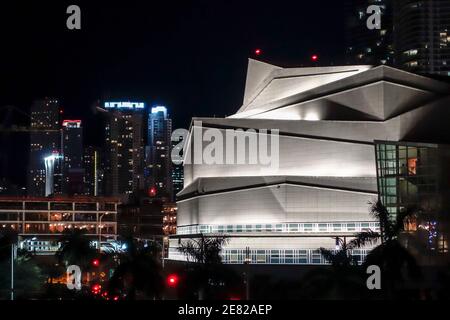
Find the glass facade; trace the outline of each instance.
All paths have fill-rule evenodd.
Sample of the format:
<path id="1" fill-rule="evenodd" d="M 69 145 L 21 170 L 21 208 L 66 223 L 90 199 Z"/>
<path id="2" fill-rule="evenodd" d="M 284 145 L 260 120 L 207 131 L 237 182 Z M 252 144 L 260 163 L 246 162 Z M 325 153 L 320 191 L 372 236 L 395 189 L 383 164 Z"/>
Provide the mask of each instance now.
<path id="1" fill-rule="evenodd" d="M 444 0 L 397 0 L 392 1 L 394 14 L 394 32 L 395 62 L 397 66 L 411 72 L 426 74 L 435 74 L 443 76 L 450 76 L 450 35 L 449 31 L 450 25 L 450 5 L 448 1 Z"/>
<path id="2" fill-rule="evenodd" d="M 443 160 L 449 157 L 449 149 L 436 145 L 385 142 L 376 144 L 378 187 L 381 200 L 391 213 L 395 214 L 401 210 L 409 206 L 414 205 L 424 209 L 438 209 L 443 206 L 442 199 L 443 193 L 448 186 L 448 177 L 443 176 Z"/>
<path id="3" fill-rule="evenodd" d="M 441 239 L 431 248 L 447 248 L 448 230 L 448 219 L 450 212 L 450 147 L 442 145 L 399 142 L 377 142 L 375 148 L 376 152 L 378 185 L 380 199 L 394 218 L 398 212 L 410 207 L 416 207 L 427 213 L 432 213 L 434 218 L 429 221 L 431 225 L 439 224 L 440 233 L 433 235 L 437 239 Z M 434 241 L 430 237 L 430 245 Z"/>

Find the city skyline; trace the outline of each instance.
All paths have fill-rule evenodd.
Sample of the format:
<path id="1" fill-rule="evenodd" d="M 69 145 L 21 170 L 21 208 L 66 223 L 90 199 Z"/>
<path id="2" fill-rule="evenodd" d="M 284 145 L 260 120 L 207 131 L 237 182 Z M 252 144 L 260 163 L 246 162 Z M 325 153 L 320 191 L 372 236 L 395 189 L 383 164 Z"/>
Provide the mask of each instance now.
<path id="1" fill-rule="evenodd" d="M 0 178 L 0 300 L 147 301 L 200 300 L 199 307 L 178 307 L 178 316 L 202 307 L 208 315 L 215 310 L 200 305 L 211 301 L 276 299 L 287 300 L 421 300 L 448 298 L 450 279 L 450 84 L 450 0 L 360 0 L 316 1 L 280 0 L 267 5 L 255 0 L 129 1 L 124 5 L 101 0 L 51 3 L 47 0 L 27 4 L 18 2 L 4 4 L 0 21 Z M 229 315 L 245 315 L 239 305 L 230 304 Z"/>
<path id="2" fill-rule="evenodd" d="M 142 162 L 141 169 L 142 181 L 146 159 L 150 129 L 147 125 L 147 115 L 151 115 L 154 108 L 165 108 L 167 113 L 168 108 L 144 102 L 135 103 L 128 100 L 121 102 L 98 102 L 96 107 L 97 111 L 95 118 L 97 122 L 96 127 L 86 127 L 85 123 L 93 119 L 86 118 L 75 120 L 67 118 L 59 98 L 51 97 L 33 100 L 30 110 L 30 116 L 13 123 L 8 123 L 6 127 L 21 125 L 24 130 L 11 133 L 26 143 L 20 146 L 19 152 L 27 156 L 27 161 L 21 164 L 14 161 L 15 168 L 23 168 L 19 170 L 13 170 L 13 179 L 6 174 L 2 176 L 6 183 L 22 188 L 26 188 L 28 194 L 45 195 L 45 169 L 43 159 L 54 153 L 55 157 L 50 160 L 57 166 L 56 179 L 61 179 L 64 172 L 64 181 L 57 182 L 56 194 L 84 194 L 80 186 L 74 191 L 70 186 L 69 171 L 72 179 L 79 182 L 79 177 L 84 175 L 90 162 L 85 159 L 86 148 L 92 148 L 97 149 L 98 165 L 103 172 L 108 163 L 100 163 L 100 159 L 108 160 L 104 153 L 108 143 L 108 130 L 104 130 L 105 121 L 108 122 L 111 114 L 130 116 L 129 120 L 136 124 L 132 126 L 134 132 L 140 132 L 141 137 L 137 143 L 142 147 L 139 157 Z M 172 128 L 170 124 L 167 135 L 167 159 L 170 159 L 171 139 Z M 99 133 L 95 142 L 84 139 L 93 131 Z M 7 110 L 7 118 L 16 119 L 17 111 L 14 107 L 11 111 Z M 137 110 L 142 115 L 135 119 L 131 110 Z M 101 187 L 106 193 L 113 194 L 113 192 Z M 144 190 L 144 180 L 138 189 Z M 64 159 L 59 159 L 58 155 L 65 156 Z"/>

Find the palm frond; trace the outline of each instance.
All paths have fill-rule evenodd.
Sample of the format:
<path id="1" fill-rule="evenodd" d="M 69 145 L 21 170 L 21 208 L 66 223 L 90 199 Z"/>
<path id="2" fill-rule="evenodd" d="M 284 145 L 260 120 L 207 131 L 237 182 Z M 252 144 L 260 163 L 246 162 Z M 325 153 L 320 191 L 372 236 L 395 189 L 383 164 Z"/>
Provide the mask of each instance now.
<path id="1" fill-rule="evenodd" d="M 321 254 L 324 258 L 324 259 L 330 263 L 333 263 L 336 257 L 336 254 L 332 251 L 328 249 L 321 247 L 319 250 Z"/>
<path id="2" fill-rule="evenodd" d="M 370 208 L 370 213 L 376 220 L 380 222 L 380 226 L 384 228 L 385 228 L 389 227 L 390 223 L 389 216 L 390 215 L 387 209 L 380 200 L 375 201 L 377 202 L 369 202 Z"/>
<path id="3" fill-rule="evenodd" d="M 209 238 L 203 236 L 197 240 L 190 240 L 185 242 L 180 245 L 178 250 L 188 258 L 188 261 L 190 257 L 193 261 L 198 263 L 213 264 L 221 263 L 221 258 L 220 253 L 224 244 L 227 242 L 227 238 L 223 237 L 219 237 Z"/>
<path id="4" fill-rule="evenodd" d="M 380 237 L 380 233 L 376 232 L 372 230 L 368 230 L 366 231 L 360 232 L 355 235 L 355 238 L 348 243 L 347 246 L 348 249 L 359 248 L 363 247 L 367 245 L 371 245 L 376 244 Z"/>
<path id="5" fill-rule="evenodd" d="M 191 259 L 195 262 L 202 262 L 202 260 L 199 246 L 192 240 L 182 243 L 178 248 L 179 252 L 186 256 L 189 262 L 190 258 Z"/>

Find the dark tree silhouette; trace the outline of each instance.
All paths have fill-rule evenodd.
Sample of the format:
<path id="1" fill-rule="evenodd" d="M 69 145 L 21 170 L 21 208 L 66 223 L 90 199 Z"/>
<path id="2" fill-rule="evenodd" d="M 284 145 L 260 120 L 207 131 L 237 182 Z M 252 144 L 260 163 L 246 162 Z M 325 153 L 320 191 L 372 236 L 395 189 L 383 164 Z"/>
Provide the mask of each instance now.
<path id="1" fill-rule="evenodd" d="M 239 276 L 227 266 L 222 263 L 221 251 L 223 246 L 227 241 L 227 237 L 206 237 L 202 234 L 198 239 L 186 241 L 179 246 L 179 251 L 186 256 L 188 263 L 188 269 L 189 285 L 192 290 L 197 292 L 197 297 L 199 300 L 208 299 L 212 299 L 224 296 L 226 289 L 236 286 L 236 282 L 239 282 Z"/>
<path id="2" fill-rule="evenodd" d="M 44 288 L 45 278 L 40 267 L 36 263 L 31 255 L 24 250 L 17 250 L 17 257 L 14 262 L 14 279 L 15 297 L 16 299 L 37 297 Z M 17 233 L 12 231 L 7 231 L 5 232 L 0 232 L 0 296 L 3 298 L 9 298 L 10 294 L 11 274 L 11 245 L 17 242 Z"/>
<path id="3" fill-rule="evenodd" d="M 364 267 L 371 265 L 375 265 L 379 266 L 381 270 L 382 290 L 385 298 L 391 299 L 401 296 L 404 286 L 407 282 L 411 283 L 419 279 L 421 274 L 415 258 L 404 244 L 407 238 L 411 244 L 414 240 L 414 237 L 405 232 L 405 220 L 414 216 L 420 211 L 416 208 L 409 208 L 399 212 L 394 218 L 380 200 L 374 203 L 370 203 L 370 213 L 380 224 L 380 232 L 367 231 L 359 233 L 352 242 L 352 246 L 357 247 L 362 247 L 371 244 L 379 244 L 370 251 L 365 260 Z"/>
<path id="4" fill-rule="evenodd" d="M 119 264 L 109 282 L 109 290 L 113 296 L 115 294 L 123 296 L 127 299 L 133 300 L 143 295 L 147 299 L 157 299 L 161 298 L 164 286 L 161 265 L 158 257 L 161 253 L 160 248 L 157 244 L 152 242 L 145 244 L 132 239 L 126 240 L 127 245 L 127 249 L 126 253 L 118 255 Z"/>
<path id="5" fill-rule="evenodd" d="M 205 237 L 202 234 L 198 240 L 189 240 L 183 243 L 179 246 L 178 250 L 187 257 L 188 261 L 209 265 L 220 264 L 222 263 L 222 259 L 220 253 L 224 244 L 226 244 L 227 240 L 225 237 Z"/>
<path id="6" fill-rule="evenodd" d="M 81 266 L 82 270 L 89 269 L 92 259 L 97 255 L 97 251 L 90 244 L 90 240 L 86 236 L 84 230 L 78 229 L 65 229 L 60 239 L 61 245 L 60 249 L 57 251 L 56 255 L 60 263 L 66 265 L 76 265 Z"/>
<path id="7" fill-rule="evenodd" d="M 358 264 L 358 260 L 351 254 L 351 250 L 357 246 L 354 242 L 347 243 L 345 239 L 337 238 L 339 245 L 339 250 L 329 250 L 321 247 L 319 250 L 324 259 L 332 265 L 330 266 L 317 267 L 307 273 L 303 278 L 301 286 L 302 298 L 309 299 L 324 299 L 328 300 L 347 299 L 359 299 L 363 296 L 366 289 L 365 286 L 362 270 Z"/>

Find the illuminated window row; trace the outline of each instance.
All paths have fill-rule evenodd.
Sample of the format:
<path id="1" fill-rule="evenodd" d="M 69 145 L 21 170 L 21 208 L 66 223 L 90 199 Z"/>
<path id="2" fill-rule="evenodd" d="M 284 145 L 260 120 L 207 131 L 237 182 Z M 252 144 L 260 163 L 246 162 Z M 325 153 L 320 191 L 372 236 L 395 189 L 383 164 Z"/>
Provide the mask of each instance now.
<path id="1" fill-rule="evenodd" d="M 246 263 L 255 264 L 288 264 L 311 265 L 324 265 L 329 264 L 317 249 L 250 249 L 247 253 L 245 249 L 225 249 L 227 250 L 222 250 L 221 255 L 224 263 L 229 264 L 242 264 Z M 369 250 L 361 249 L 356 249 L 349 252 L 358 264 L 362 264 Z M 187 260 L 186 256 L 181 253 L 175 248 L 169 248 L 169 255 L 170 259 L 181 260 Z"/>
<path id="2" fill-rule="evenodd" d="M 288 233 L 315 233 L 348 232 L 359 232 L 367 230 L 379 231 L 379 222 L 337 222 L 330 223 L 324 222 L 322 223 L 295 223 L 273 224 L 256 224 L 234 225 L 201 225 L 179 226 L 178 229 L 177 234 L 197 234 L 201 233 L 205 234 L 210 233 L 246 233 L 265 232 Z"/>

